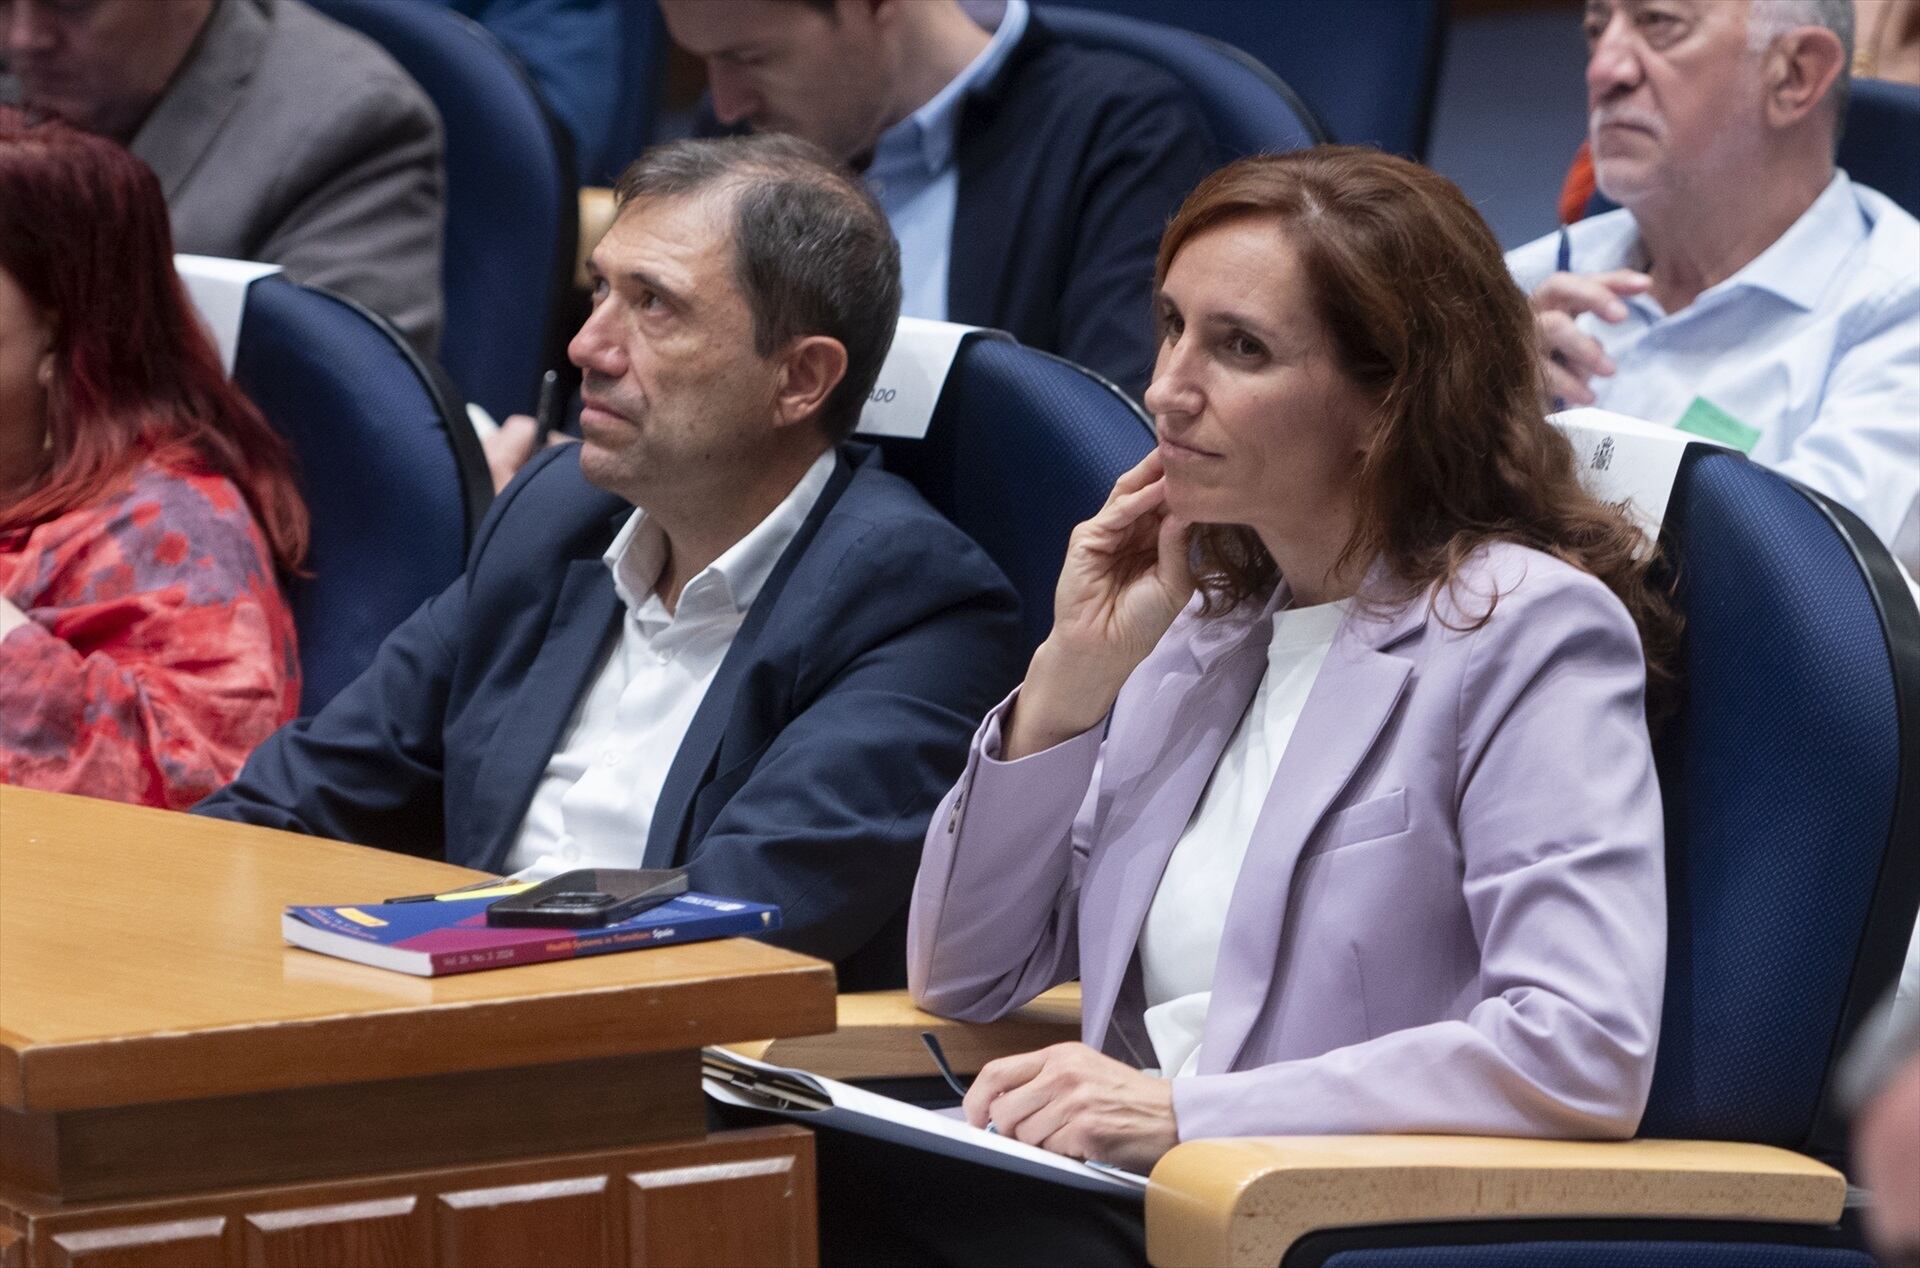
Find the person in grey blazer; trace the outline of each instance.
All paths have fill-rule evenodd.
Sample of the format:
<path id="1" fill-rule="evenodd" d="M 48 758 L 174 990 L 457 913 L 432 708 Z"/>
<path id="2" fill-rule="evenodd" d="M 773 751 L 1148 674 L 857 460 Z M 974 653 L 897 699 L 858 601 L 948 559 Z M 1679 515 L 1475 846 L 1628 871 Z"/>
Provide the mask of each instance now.
<path id="1" fill-rule="evenodd" d="M 97 0 L 87 5 L 14 4 L 0 27 L 0 51 L 25 106 L 126 143 L 161 178 L 179 251 L 280 264 L 293 279 L 338 291 L 385 316 L 425 353 L 436 350 L 442 317 L 441 272 L 444 185 L 440 120 L 424 93 L 379 46 L 293 0 Z"/>
<path id="2" fill-rule="evenodd" d="M 1149 393 L 1160 444 L 1073 535 L 1056 596 L 1056 621 L 1020 688 L 985 719 L 962 777 L 933 818 L 912 903 L 908 980 L 922 1006 L 966 1021 L 998 1018 L 1063 980 L 1082 980 L 1084 1040 L 988 1064 L 965 1097 L 969 1121 L 1052 1151 L 1145 1169 L 1181 1139 L 1234 1135 L 1400 1132 L 1613 1139 L 1634 1134 L 1651 1082 L 1663 997 L 1666 933 L 1662 814 L 1646 715 L 1647 683 L 1662 684 L 1679 619 L 1648 577 L 1652 548 L 1627 520 L 1580 487 L 1569 442 L 1546 422 L 1528 308 L 1482 219 L 1444 177 L 1372 150 L 1325 149 L 1242 160 L 1205 181 L 1170 225 L 1159 255 L 1160 356 Z"/>

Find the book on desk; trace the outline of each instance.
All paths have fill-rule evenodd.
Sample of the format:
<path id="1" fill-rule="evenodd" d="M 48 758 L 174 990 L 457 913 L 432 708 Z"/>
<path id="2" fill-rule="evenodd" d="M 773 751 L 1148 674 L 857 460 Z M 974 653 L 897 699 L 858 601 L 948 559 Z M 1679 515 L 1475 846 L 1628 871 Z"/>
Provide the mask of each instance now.
<path id="1" fill-rule="evenodd" d="M 321 953 L 418 976 L 436 976 L 726 937 L 762 934 L 780 928 L 780 912 L 776 906 L 686 892 L 629 919 L 591 929 L 488 926 L 485 909 L 501 892 L 497 889 L 467 896 L 444 894 L 434 900 L 287 907 L 282 916 L 282 936 L 288 943 Z"/>

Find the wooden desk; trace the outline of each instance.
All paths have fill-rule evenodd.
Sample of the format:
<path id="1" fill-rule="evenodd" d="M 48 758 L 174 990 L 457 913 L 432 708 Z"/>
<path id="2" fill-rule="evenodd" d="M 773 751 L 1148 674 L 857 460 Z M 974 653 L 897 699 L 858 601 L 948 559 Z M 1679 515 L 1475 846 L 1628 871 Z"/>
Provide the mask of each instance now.
<path id="1" fill-rule="evenodd" d="M 46 1265 L 510 1265 L 810 1263 L 816 1259 L 811 1136 L 793 1127 L 707 1135 L 696 1053 L 703 1044 L 831 1030 L 835 980 L 828 964 L 740 939 L 433 979 L 412 978 L 287 947 L 278 937 L 281 907 L 453 887 L 479 875 L 440 863 L 177 814 L 0 787 L 0 1268 Z"/>

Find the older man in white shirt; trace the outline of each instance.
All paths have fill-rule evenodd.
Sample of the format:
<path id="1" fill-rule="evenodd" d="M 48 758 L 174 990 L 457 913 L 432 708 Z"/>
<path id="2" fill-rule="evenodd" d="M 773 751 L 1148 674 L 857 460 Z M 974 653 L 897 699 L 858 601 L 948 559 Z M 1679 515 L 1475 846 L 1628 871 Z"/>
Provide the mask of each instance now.
<path id="1" fill-rule="evenodd" d="M 1847 505 L 1881 536 L 1910 571 L 1920 567 L 1920 224 L 1883 195 L 1852 182 L 1832 161 L 1844 112 L 1853 29 L 1850 0 L 1588 0 L 1590 140 L 1599 189 L 1622 206 L 1511 252 L 1508 265 L 1534 301 L 1553 391 L 1567 405 L 1594 405 L 1718 439 Z"/>

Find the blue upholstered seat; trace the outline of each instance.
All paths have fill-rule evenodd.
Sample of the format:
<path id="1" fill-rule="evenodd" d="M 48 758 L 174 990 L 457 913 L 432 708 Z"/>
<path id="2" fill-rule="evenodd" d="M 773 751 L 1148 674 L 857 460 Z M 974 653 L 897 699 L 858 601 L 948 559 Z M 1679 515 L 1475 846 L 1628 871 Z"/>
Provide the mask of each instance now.
<path id="1" fill-rule="evenodd" d="M 1028 647 L 1037 646 L 1052 626 L 1054 587 L 1072 528 L 1101 507 L 1114 481 L 1154 447 L 1152 427 L 1145 414 L 1114 385 L 1075 364 L 999 336 L 974 335 L 961 344 L 924 440 L 863 437 L 880 445 L 889 469 L 908 478 L 935 507 L 969 533 L 1006 573 L 1019 595 Z"/>
<path id="2" fill-rule="evenodd" d="M 1446 5 L 1443 0 L 1179 0 L 1061 0 L 1107 14 L 1170 24 L 1230 44 L 1281 78 L 1302 100 L 1335 142 L 1374 144 L 1392 153 L 1422 157 L 1426 150 L 1443 48 Z"/>
<path id="3" fill-rule="evenodd" d="M 579 214 L 570 145 L 519 65 L 489 32 L 474 22 L 441 6 L 380 0 L 311 0 L 320 11 L 377 41 L 423 88 L 441 115 L 445 132 L 447 217 L 442 272 L 446 317 L 439 358 L 463 394 L 497 416 L 533 410 L 555 335 L 553 326 L 570 285 Z"/>
<path id="4" fill-rule="evenodd" d="M 236 353 L 234 378 L 295 450 L 300 484 L 312 515 L 312 542 L 305 576 L 290 587 L 303 671 L 302 714 L 312 714 L 362 670 L 391 629 L 461 572 L 470 533 L 490 500 L 490 487 L 474 433 L 457 401 L 435 381 L 435 374 L 388 323 L 348 299 L 272 276 L 251 286 Z"/>
<path id="5" fill-rule="evenodd" d="M 1666 524 L 1687 630 L 1682 661 L 1685 703 L 1657 744 L 1668 836 L 1670 929 L 1665 1011 L 1644 1137 L 1757 1142 L 1839 1162 L 1844 1135 L 1832 1088 L 1836 1060 L 1870 1007 L 1895 981 L 1920 900 L 1920 616 L 1887 551 L 1858 519 L 1835 504 L 1732 452 L 1695 450 L 1683 464 Z M 1333 1268 L 1586 1268 L 1868 1268 L 1849 1230 L 1704 1222 L 1541 1222 L 1339 1231 L 1305 1239 L 1284 1262 Z"/>
<path id="6" fill-rule="evenodd" d="M 1837 160 L 1853 179 L 1884 193 L 1911 214 L 1920 216 L 1920 129 L 1920 86 L 1875 79 L 1854 79 L 1852 84 L 1845 128 Z"/>
<path id="7" fill-rule="evenodd" d="M 1236 48 L 1205 35 L 1132 17 L 1061 5 L 1037 8 L 1037 16 L 1052 32 L 1076 44 L 1126 53 L 1162 68 L 1183 83 L 1199 105 L 1218 148 L 1220 163 L 1257 152 L 1284 152 L 1309 146 L 1328 139 L 1325 129 L 1295 93 L 1268 68 Z"/>

